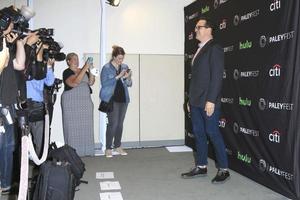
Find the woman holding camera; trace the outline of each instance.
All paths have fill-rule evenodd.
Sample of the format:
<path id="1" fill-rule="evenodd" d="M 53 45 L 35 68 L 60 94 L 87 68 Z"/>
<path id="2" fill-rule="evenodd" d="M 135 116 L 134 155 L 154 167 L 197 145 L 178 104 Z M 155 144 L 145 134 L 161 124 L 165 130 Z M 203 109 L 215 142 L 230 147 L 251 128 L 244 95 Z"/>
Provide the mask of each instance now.
<path id="1" fill-rule="evenodd" d="M 128 87 L 132 86 L 132 82 L 131 78 L 132 72 L 129 70 L 127 65 L 123 63 L 125 52 L 123 48 L 118 46 L 113 46 L 112 57 L 109 63 L 105 64 L 102 69 L 101 74 L 101 84 L 100 99 L 105 102 L 113 101 L 113 111 L 107 114 L 108 119 L 108 123 L 106 133 L 106 149 L 105 153 L 106 157 L 112 157 L 112 148 L 121 155 L 128 155 L 121 147 L 121 141 L 123 129 L 123 124 L 128 104 L 130 100 L 129 98 Z"/>
<path id="2" fill-rule="evenodd" d="M 89 73 L 89 69 L 91 66 L 91 62 L 86 62 L 80 70 L 79 66 L 79 62 L 77 54 L 73 53 L 69 53 L 66 58 L 66 60 L 68 67 L 63 73 L 64 90 L 61 99 L 62 112 L 63 122 L 63 128 L 65 143 L 75 148 L 79 156 L 90 156 L 94 155 L 94 136 L 93 113 L 93 103 L 90 96 L 91 91 L 90 86 L 94 84 L 95 78 L 92 74 Z"/>

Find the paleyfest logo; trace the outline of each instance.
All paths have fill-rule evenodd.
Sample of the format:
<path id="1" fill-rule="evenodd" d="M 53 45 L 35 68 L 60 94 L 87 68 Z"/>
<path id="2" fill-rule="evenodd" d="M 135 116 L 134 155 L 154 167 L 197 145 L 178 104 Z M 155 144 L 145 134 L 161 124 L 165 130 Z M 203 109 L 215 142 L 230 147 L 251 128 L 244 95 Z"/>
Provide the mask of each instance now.
<path id="1" fill-rule="evenodd" d="M 263 172 L 270 174 L 272 174 L 282 177 L 287 180 L 292 181 L 293 179 L 293 174 L 290 173 L 282 170 L 278 168 L 273 166 L 268 163 L 263 159 L 260 159 L 259 162 L 259 169 Z"/>
<path id="2" fill-rule="evenodd" d="M 289 103 L 275 102 L 268 101 L 263 98 L 260 98 L 258 102 L 258 106 L 260 110 L 270 109 L 277 110 L 281 110 L 292 111 L 293 109 L 293 103 Z"/>
<path id="3" fill-rule="evenodd" d="M 240 127 L 238 123 L 236 122 L 234 122 L 233 126 L 233 130 L 235 134 L 238 134 L 240 132 L 246 134 L 246 135 L 250 135 L 255 137 L 259 136 L 259 131 L 257 130 L 255 130 L 243 127 Z"/>
<path id="4" fill-rule="evenodd" d="M 234 45 L 230 45 L 232 46 L 228 46 L 223 48 L 224 52 L 224 53 L 233 51 L 234 49 Z"/>
<path id="5" fill-rule="evenodd" d="M 254 71 L 241 71 L 241 72 L 237 69 L 235 69 L 233 73 L 233 76 L 235 80 L 238 80 L 240 78 L 247 78 L 254 77 L 258 77 L 259 73 L 259 71 L 258 70 Z"/>
<path id="6" fill-rule="evenodd" d="M 193 15 L 186 16 L 186 22 L 188 22 L 188 21 L 198 17 L 199 13 L 197 12 L 195 13 L 191 14 Z"/>
<path id="7" fill-rule="evenodd" d="M 222 4 L 227 2 L 228 1 L 230 0 L 215 0 L 214 3 L 214 9 L 216 9 Z"/>
<path id="8" fill-rule="evenodd" d="M 295 34 L 295 31 L 289 31 L 291 32 L 287 32 L 272 36 L 269 37 L 264 35 L 261 35 L 259 41 L 260 47 L 263 48 L 267 45 L 270 44 L 276 43 L 287 40 L 293 39 Z"/>
<path id="9" fill-rule="evenodd" d="M 246 14 L 241 16 L 237 15 L 234 16 L 233 23 L 236 26 L 238 26 L 240 23 L 250 19 L 258 16 L 259 15 L 259 11 L 261 10 L 258 9 L 251 12 L 247 13 Z"/>

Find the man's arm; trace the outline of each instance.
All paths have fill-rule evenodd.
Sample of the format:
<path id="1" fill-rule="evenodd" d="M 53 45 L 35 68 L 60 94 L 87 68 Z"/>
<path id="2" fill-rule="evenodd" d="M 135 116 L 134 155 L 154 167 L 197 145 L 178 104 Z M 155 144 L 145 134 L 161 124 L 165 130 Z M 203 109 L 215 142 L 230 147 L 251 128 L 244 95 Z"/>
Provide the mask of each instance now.
<path id="1" fill-rule="evenodd" d="M 205 106 L 205 110 L 207 114 L 207 116 L 211 116 L 214 112 L 217 99 L 220 93 L 222 88 L 222 84 L 224 67 L 224 54 L 223 49 L 218 46 L 213 46 L 211 52 L 212 50 L 211 55 L 209 60 L 210 74 L 210 79 L 207 97 Z"/>
<path id="2" fill-rule="evenodd" d="M 223 49 L 218 46 L 213 46 L 211 52 L 210 63 L 210 79 L 207 97 L 207 101 L 214 103 L 216 103 L 216 101 L 221 91 L 222 87 L 223 76 L 224 66 L 224 54 Z"/>
<path id="3" fill-rule="evenodd" d="M 0 74 L 2 73 L 3 69 L 7 66 L 9 59 L 9 50 L 6 46 L 6 42 L 4 37 L 3 40 L 3 44 L 2 42 L 3 46 L 2 51 L 0 53 Z"/>

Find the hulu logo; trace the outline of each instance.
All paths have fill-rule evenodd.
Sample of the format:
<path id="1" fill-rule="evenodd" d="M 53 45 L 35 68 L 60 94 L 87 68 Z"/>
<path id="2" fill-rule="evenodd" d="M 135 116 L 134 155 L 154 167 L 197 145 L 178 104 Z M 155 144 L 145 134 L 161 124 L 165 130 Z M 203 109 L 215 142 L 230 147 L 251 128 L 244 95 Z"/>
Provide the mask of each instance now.
<path id="1" fill-rule="evenodd" d="M 244 155 L 242 154 L 238 151 L 237 159 L 249 164 L 251 163 L 251 157 L 247 157 L 249 156 L 246 154 Z"/>
<path id="2" fill-rule="evenodd" d="M 210 10 L 209 6 L 205 6 L 205 7 L 201 9 L 201 13 L 203 14 L 209 11 Z"/>
<path id="3" fill-rule="evenodd" d="M 244 42 L 240 42 L 239 45 L 239 49 L 248 49 L 252 48 L 252 42 L 247 40 L 243 43 Z"/>
<path id="4" fill-rule="evenodd" d="M 251 106 L 251 100 L 250 100 L 246 98 L 247 99 L 241 99 L 243 98 L 239 97 L 239 105 L 246 106 Z"/>

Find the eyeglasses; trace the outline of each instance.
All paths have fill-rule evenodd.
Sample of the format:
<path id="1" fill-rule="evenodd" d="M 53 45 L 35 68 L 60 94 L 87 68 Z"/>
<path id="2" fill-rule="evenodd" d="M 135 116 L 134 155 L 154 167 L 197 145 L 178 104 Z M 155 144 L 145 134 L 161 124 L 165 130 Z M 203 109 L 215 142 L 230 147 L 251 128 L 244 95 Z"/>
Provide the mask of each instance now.
<path id="1" fill-rule="evenodd" d="M 195 26 L 195 30 L 197 30 L 197 31 L 201 29 L 203 27 L 204 28 L 209 28 L 206 26 L 197 25 L 199 26 Z"/>

